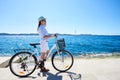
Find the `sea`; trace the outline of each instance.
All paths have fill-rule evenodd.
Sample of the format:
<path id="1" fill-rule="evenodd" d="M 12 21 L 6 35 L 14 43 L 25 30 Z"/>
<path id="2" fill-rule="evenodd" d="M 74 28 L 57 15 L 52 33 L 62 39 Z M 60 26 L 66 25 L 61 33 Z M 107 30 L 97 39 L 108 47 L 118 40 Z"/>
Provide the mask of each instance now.
<path id="1" fill-rule="evenodd" d="M 62 39 L 63 38 L 65 39 L 66 47 L 65 49 L 69 51 L 75 56 L 77 56 L 83 54 L 109 54 L 120 53 L 120 36 L 118 35 L 58 35 L 58 39 Z M 14 50 L 19 49 L 30 49 L 34 50 L 34 48 L 28 44 L 33 43 L 38 43 L 40 42 L 40 38 L 39 35 L 26 35 L 22 34 L 24 35 L 0 35 L 0 56 L 11 56 L 15 54 Z M 49 39 L 49 47 L 51 48 L 54 43 L 55 39 L 54 38 L 50 38 L 52 39 Z M 37 46 L 37 47 L 40 53 L 40 46 Z"/>

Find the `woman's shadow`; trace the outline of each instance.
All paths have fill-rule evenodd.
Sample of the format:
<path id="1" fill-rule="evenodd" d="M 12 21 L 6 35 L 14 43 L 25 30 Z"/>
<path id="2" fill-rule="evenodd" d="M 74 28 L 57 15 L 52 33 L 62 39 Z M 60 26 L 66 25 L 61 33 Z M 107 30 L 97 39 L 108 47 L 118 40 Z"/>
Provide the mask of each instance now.
<path id="1" fill-rule="evenodd" d="M 59 72 L 55 74 L 53 74 L 49 72 L 42 72 L 42 74 L 41 72 L 42 76 L 47 76 L 47 80 L 62 80 L 62 75 L 60 75 L 58 74 L 67 73 L 67 75 L 70 79 L 71 80 L 81 80 L 81 74 L 77 74 L 72 72 Z"/>

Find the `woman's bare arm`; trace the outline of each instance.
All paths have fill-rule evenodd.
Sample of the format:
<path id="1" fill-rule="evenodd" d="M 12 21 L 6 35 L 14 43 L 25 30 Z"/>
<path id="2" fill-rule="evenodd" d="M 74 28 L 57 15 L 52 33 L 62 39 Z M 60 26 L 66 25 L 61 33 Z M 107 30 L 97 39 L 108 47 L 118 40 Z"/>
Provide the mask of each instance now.
<path id="1" fill-rule="evenodd" d="M 56 37 L 54 35 L 46 35 L 42 38 L 49 38 Z"/>

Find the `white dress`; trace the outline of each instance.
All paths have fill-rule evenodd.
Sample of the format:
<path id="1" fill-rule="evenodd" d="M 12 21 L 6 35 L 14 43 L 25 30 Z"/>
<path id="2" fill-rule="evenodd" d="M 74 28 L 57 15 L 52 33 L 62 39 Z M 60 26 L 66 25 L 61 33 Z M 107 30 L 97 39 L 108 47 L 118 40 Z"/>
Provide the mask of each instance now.
<path id="1" fill-rule="evenodd" d="M 40 46 L 41 52 L 47 52 L 49 49 L 48 43 L 48 39 L 44 38 L 45 35 L 48 35 L 48 33 L 45 27 L 46 26 L 40 25 L 39 29 L 38 27 L 38 32 L 40 36 Z"/>

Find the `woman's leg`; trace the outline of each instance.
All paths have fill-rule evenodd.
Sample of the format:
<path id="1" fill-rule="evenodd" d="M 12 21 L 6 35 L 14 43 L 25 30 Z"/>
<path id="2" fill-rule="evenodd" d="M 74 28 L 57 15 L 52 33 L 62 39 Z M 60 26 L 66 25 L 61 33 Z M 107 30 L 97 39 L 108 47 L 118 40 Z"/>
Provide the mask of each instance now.
<path id="1" fill-rule="evenodd" d="M 45 52 L 41 52 L 40 61 L 45 60 L 47 57 L 49 53 L 49 50 L 47 50 L 46 54 Z"/>
<path id="2" fill-rule="evenodd" d="M 45 41 L 42 41 L 40 44 L 41 53 L 40 60 L 41 61 L 45 59 L 46 51 L 47 53 L 46 46 L 47 45 Z"/>
<path id="3" fill-rule="evenodd" d="M 41 52 L 40 61 L 43 61 L 45 59 L 45 55 L 46 53 L 45 52 Z"/>
<path id="4" fill-rule="evenodd" d="M 47 51 L 46 53 L 41 53 L 41 58 L 40 56 L 41 59 L 39 67 L 41 68 L 41 72 L 48 72 L 50 70 L 45 68 L 46 55 Z"/>
<path id="5" fill-rule="evenodd" d="M 44 42 L 45 43 L 41 45 L 41 52 L 42 50 L 40 58 L 40 64 L 41 72 L 48 72 L 50 70 L 48 69 L 47 69 L 43 66 L 45 66 L 45 61 L 49 52 L 49 50 L 48 43 Z"/>
<path id="6" fill-rule="evenodd" d="M 47 50 L 47 52 L 45 54 L 44 59 L 46 59 L 49 53 L 49 50 Z"/>
<path id="7" fill-rule="evenodd" d="M 41 52 L 40 61 L 39 59 L 40 63 L 39 67 L 41 68 L 44 67 L 44 63 L 43 59 L 44 61 L 45 52 Z"/>

